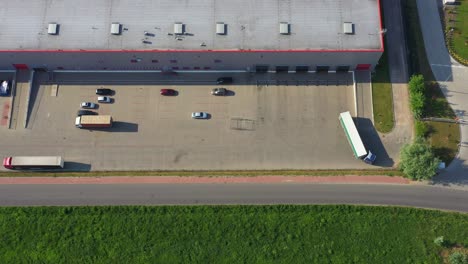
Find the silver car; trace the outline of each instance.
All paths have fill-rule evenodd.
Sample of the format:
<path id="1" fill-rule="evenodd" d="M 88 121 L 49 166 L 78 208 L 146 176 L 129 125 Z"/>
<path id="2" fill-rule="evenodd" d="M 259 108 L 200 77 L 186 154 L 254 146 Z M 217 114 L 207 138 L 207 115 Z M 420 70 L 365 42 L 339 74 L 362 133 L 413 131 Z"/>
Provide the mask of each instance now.
<path id="1" fill-rule="evenodd" d="M 98 98 L 98 102 L 103 103 L 111 103 L 112 101 L 110 97 L 106 96 L 99 96 Z"/>
<path id="2" fill-rule="evenodd" d="M 193 112 L 191 116 L 193 117 L 191 118 L 198 119 L 207 119 L 208 117 L 208 113 L 204 112 Z"/>
<path id="3" fill-rule="evenodd" d="M 82 102 L 80 105 L 81 108 L 86 109 L 95 109 L 97 105 L 95 103 L 89 102 Z"/>

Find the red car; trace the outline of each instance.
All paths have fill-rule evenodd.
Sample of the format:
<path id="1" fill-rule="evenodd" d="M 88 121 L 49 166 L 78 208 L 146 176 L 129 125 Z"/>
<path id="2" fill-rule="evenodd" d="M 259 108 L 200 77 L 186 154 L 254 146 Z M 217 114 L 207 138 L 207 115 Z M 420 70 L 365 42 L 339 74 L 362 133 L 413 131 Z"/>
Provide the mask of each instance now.
<path id="1" fill-rule="evenodd" d="M 177 92 L 175 90 L 171 89 L 161 89 L 160 92 L 161 95 L 169 96 L 173 96 L 177 94 Z"/>

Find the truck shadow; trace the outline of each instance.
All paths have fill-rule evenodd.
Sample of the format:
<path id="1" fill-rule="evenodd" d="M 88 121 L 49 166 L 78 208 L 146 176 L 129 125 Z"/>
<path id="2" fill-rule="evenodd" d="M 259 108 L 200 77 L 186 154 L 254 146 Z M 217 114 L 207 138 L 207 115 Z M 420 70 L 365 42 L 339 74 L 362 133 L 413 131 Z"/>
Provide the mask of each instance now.
<path id="1" fill-rule="evenodd" d="M 137 123 L 133 123 L 120 121 L 113 121 L 112 127 L 108 128 L 82 128 L 88 130 L 91 132 L 95 131 L 110 132 L 138 132 L 138 125 Z"/>
<path id="2" fill-rule="evenodd" d="M 64 169 L 58 172 L 59 173 L 63 172 L 78 171 L 87 172 L 91 170 L 91 164 L 76 162 L 65 162 L 64 165 Z"/>
<path id="3" fill-rule="evenodd" d="M 389 156 L 379 136 L 379 135 L 370 119 L 358 117 L 359 118 L 353 118 L 359 133 L 366 148 L 378 156 L 374 164 L 374 165 L 382 167 L 387 167 L 385 168 L 393 167 L 395 163 L 393 159 Z"/>

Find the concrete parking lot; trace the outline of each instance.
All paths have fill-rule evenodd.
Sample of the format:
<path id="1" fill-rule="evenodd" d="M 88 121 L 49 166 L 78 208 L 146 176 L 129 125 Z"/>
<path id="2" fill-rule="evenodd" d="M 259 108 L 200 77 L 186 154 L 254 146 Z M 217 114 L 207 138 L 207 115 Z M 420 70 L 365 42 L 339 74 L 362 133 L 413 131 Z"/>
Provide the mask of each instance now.
<path id="1" fill-rule="evenodd" d="M 339 113 L 348 110 L 355 114 L 354 89 L 351 74 L 280 74 L 250 75 L 245 73 L 236 75 L 234 85 L 223 86 L 231 90 L 227 97 L 214 96 L 209 93 L 215 86 L 216 75 L 163 77 L 154 82 L 147 78 L 135 79 L 124 83 L 111 78 L 104 80 L 95 74 L 88 78 L 76 77 L 78 75 L 56 74 L 41 82 L 35 95 L 27 129 L 0 130 L 1 156 L 28 155 L 61 155 L 66 159 L 66 169 L 81 170 L 192 170 L 275 169 L 321 169 L 370 168 L 366 164 L 354 158 L 350 147 L 338 120 Z M 102 86 L 116 90 L 113 104 L 99 104 L 98 113 L 112 115 L 116 124 L 110 130 L 89 130 L 75 128 L 74 121 L 81 101 L 97 102 L 94 90 Z M 210 120 L 195 120 L 190 117 L 192 111 L 204 111 L 210 113 Z M 165 97 L 159 94 L 160 88 L 171 88 L 178 91 L 178 95 Z"/>

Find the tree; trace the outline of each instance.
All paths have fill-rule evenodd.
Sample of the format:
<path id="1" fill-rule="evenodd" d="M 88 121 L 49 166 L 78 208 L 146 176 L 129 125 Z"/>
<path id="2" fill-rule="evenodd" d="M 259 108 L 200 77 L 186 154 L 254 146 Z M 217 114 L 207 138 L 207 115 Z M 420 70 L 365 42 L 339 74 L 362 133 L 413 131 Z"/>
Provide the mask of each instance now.
<path id="1" fill-rule="evenodd" d="M 400 170 L 409 178 L 413 180 L 423 180 L 432 178 L 436 174 L 440 160 L 434 156 L 431 148 L 423 138 L 417 138 L 413 144 L 407 144 L 401 149 L 400 156 Z"/>

